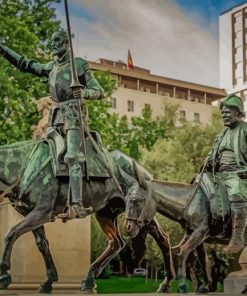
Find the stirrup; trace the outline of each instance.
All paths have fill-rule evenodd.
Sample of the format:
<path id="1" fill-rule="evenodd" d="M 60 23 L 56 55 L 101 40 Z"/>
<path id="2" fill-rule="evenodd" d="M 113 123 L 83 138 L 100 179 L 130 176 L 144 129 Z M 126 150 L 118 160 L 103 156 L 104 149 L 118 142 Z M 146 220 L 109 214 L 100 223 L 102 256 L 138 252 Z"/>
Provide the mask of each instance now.
<path id="1" fill-rule="evenodd" d="M 71 214 L 72 211 L 72 219 L 75 218 L 85 218 L 87 215 L 86 209 L 84 207 L 81 203 L 75 203 L 77 204 L 72 204 L 72 206 L 71 206 L 69 214 Z"/>
<path id="2" fill-rule="evenodd" d="M 94 210 L 92 207 L 84 208 L 80 203 L 79 206 L 82 207 L 78 209 L 78 204 L 70 205 L 71 204 L 67 205 L 63 213 L 58 214 L 56 217 L 62 219 L 63 222 L 66 222 L 75 218 L 84 218 L 88 215 L 89 215 L 93 214 Z"/>

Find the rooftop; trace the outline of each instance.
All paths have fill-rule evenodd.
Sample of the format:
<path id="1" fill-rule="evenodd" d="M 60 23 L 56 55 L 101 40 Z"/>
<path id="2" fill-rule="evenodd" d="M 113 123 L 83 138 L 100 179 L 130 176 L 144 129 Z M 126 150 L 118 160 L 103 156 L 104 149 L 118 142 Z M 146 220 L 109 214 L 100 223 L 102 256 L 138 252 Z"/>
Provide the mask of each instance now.
<path id="1" fill-rule="evenodd" d="M 217 95 L 222 97 L 226 96 L 226 91 L 223 89 L 194 83 L 161 76 L 150 74 L 150 70 L 134 66 L 134 69 L 128 69 L 127 64 L 122 61 L 117 61 L 117 62 L 105 59 L 100 58 L 94 62 L 89 62 L 91 68 L 95 70 L 109 70 L 112 74 L 134 78 L 139 79 L 150 82 L 159 83 L 167 85 L 189 89 L 196 91 L 205 92 L 211 94 Z"/>
<path id="2" fill-rule="evenodd" d="M 236 8 L 245 4 L 247 4 L 247 1 L 244 1 L 239 4 L 233 6 L 229 9 L 226 10 L 219 14 L 221 15 L 225 14 Z"/>

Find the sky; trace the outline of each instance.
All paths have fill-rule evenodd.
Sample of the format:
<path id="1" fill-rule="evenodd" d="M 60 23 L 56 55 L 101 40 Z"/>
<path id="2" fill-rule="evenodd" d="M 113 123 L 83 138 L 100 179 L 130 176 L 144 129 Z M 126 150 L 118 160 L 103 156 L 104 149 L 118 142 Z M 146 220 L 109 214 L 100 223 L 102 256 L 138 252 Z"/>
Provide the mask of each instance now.
<path id="1" fill-rule="evenodd" d="M 80 56 L 90 61 L 102 58 L 127 62 L 127 51 L 130 50 L 134 65 L 148 69 L 154 74 L 186 81 L 219 87 L 219 14 L 235 6 L 247 2 L 242 0 L 68 0 L 69 10 L 71 21 L 71 29 L 75 36 L 73 41 L 75 56 Z M 63 2 L 55 6 L 58 19 L 62 20 L 62 27 L 66 28 L 64 7 Z"/>

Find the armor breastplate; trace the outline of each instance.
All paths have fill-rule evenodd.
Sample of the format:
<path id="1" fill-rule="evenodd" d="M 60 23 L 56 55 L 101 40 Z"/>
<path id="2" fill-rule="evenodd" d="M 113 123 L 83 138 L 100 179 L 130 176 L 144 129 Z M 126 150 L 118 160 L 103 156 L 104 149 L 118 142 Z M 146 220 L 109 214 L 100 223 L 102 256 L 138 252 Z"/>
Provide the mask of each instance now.
<path id="1" fill-rule="evenodd" d="M 61 64 L 57 63 L 59 62 L 54 63 L 54 64 L 50 73 L 48 82 L 51 98 L 56 102 L 63 102 L 72 99 L 74 99 L 72 91 L 73 90 L 69 87 L 71 83 L 71 73 L 69 60 Z"/>

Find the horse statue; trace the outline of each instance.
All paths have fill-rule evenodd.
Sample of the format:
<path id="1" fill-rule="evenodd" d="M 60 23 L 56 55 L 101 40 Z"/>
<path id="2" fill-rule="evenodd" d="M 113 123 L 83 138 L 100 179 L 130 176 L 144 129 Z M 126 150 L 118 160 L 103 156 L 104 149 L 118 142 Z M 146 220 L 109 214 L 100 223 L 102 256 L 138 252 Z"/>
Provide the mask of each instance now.
<path id="1" fill-rule="evenodd" d="M 226 244 L 229 242 L 231 234 L 231 217 L 229 213 L 224 216 L 217 219 L 213 218 L 210 207 L 210 201 L 203 190 L 196 184 L 189 184 L 166 182 L 155 180 L 149 181 L 149 194 L 145 196 L 137 196 L 134 198 L 126 197 L 126 215 L 125 228 L 127 233 L 132 236 L 137 235 L 143 225 L 152 220 L 156 212 L 157 212 L 174 221 L 179 223 L 186 233 L 182 240 L 174 250 L 177 268 L 176 269 L 176 275 L 179 282 L 179 292 L 184 293 L 187 291 L 186 278 L 186 264 L 188 257 L 192 251 L 196 250 L 200 264 L 202 268 L 202 273 L 204 282 L 197 290 L 198 293 L 206 293 L 210 291 L 212 281 L 207 262 L 207 255 L 204 248 L 204 242 L 211 243 L 217 243 Z"/>
<path id="2" fill-rule="evenodd" d="M 36 241 L 37 246 L 42 255 L 46 268 L 47 280 L 39 287 L 39 293 L 50 293 L 54 282 L 58 280 L 57 272 L 49 248 L 45 232 L 44 224 L 54 221 L 64 210 L 66 205 L 69 187 L 69 177 L 57 178 L 54 173 L 53 157 L 51 155 L 51 148 L 47 140 L 30 140 L 0 147 L 0 199 L 7 197 L 13 206 L 23 217 L 22 221 L 10 229 L 5 238 L 4 247 L 0 264 L 0 289 L 6 289 L 11 282 L 10 267 L 10 262 L 13 245 L 18 238 L 25 233 L 32 232 Z M 125 211 L 125 196 L 138 196 L 145 195 L 145 188 L 141 186 L 145 180 L 150 180 L 150 175 L 138 164 L 119 151 L 113 151 L 109 153 L 105 150 L 105 156 L 115 177 L 110 176 L 98 177 L 99 170 L 97 166 L 89 181 L 83 180 L 85 196 L 83 200 L 86 208 L 90 209 L 88 215 L 95 214 L 99 223 L 108 240 L 108 245 L 106 249 L 96 261 L 92 263 L 86 276 L 81 285 L 81 290 L 85 292 L 93 292 L 96 278 L 111 259 L 118 254 L 125 244 L 118 230 L 117 216 Z M 169 291 L 169 283 L 173 277 L 170 262 L 170 247 L 168 237 L 161 230 L 155 219 L 150 219 L 150 228 L 143 229 L 143 233 L 148 231 L 151 235 L 161 243 L 166 267 L 166 275 L 161 290 Z M 99 158 L 90 141 L 86 141 L 86 149 L 91 153 L 90 159 L 95 162 Z M 122 158 L 126 161 L 121 163 Z"/>

